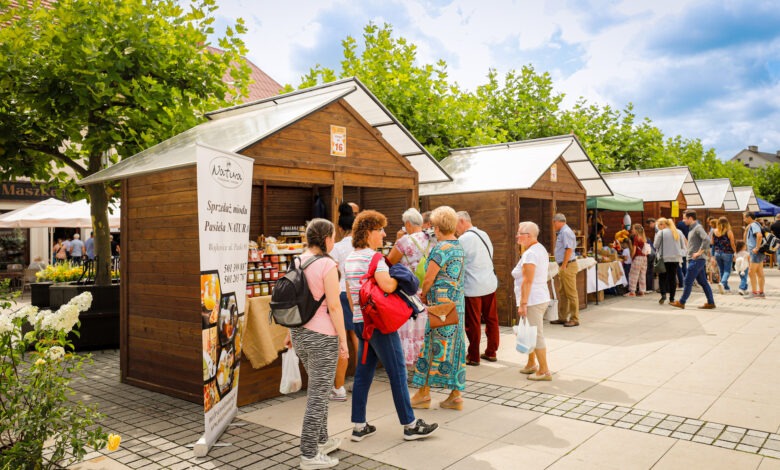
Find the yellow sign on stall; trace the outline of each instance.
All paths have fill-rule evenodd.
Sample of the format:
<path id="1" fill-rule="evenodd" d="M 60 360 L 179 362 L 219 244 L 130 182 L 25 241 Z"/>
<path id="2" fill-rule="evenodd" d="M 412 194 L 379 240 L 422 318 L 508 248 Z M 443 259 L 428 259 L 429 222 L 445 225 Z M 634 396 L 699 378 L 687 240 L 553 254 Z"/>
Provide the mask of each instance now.
<path id="1" fill-rule="evenodd" d="M 347 136 L 347 132 L 345 127 L 341 126 L 330 125 L 331 143 L 331 155 L 333 156 L 346 157 Z"/>
<path id="2" fill-rule="evenodd" d="M 671 217 L 675 218 L 679 217 L 679 205 L 678 201 L 672 201 L 671 206 Z"/>

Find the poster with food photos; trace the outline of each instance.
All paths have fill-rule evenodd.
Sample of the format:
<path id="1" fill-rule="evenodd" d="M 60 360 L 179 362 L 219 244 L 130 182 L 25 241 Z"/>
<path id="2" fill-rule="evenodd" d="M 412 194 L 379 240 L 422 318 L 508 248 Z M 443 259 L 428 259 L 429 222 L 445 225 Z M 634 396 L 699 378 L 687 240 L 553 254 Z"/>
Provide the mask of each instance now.
<path id="1" fill-rule="evenodd" d="M 205 455 L 236 415 L 242 331 L 245 325 L 246 283 L 253 163 L 253 159 L 204 146 L 197 145 L 197 188 L 200 262 L 200 313 L 202 328 L 202 373 L 205 433 L 195 446 L 195 455 Z"/>

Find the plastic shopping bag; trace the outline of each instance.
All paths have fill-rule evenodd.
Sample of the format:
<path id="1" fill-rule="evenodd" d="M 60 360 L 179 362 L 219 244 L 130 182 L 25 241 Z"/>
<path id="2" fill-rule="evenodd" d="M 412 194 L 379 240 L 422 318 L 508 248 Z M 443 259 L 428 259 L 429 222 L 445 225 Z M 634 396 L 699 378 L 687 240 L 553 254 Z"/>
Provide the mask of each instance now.
<path id="1" fill-rule="evenodd" d="M 280 387 L 280 393 L 285 394 L 293 393 L 299 391 L 302 387 L 302 380 L 299 367 L 299 359 L 292 347 L 282 354 L 282 373 Z"/>
<path id="2" fill-rule="evenodd" d="M 537 327 L 529 324 L 526 317 L 523 317 L 520 324 L 513 327 L 516 335 L 516 350 L 523 354 L 527 354 L 533 352 L 536 343 L 537 333 Z"/>

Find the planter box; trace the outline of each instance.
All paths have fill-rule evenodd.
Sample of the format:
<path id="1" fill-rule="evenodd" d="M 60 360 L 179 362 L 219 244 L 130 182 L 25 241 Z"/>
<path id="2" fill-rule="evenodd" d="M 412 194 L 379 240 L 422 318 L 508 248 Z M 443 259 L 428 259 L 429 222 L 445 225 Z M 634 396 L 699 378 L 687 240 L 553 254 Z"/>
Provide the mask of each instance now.
<path id="1" fill-rule="evenodd" d="M 31 290 L 31 304 L 42 309 L 49 308 L 49 288 L 55 283 L 48 281 L 50 282 L 39 282 L 30 284 Z"/>
<path id="2" fill-rule="evenodd" d="M 119 297 L 120 288 L 119 284 L 113 284 L 109 286 L 81 285 L 62 283 L 49 286 L 49 308 L 55 310 L 83 292 L 88 291 L 92 293 L 93 299 L 90 309 L 80 314 L 80 338 L 72 334 L 70 338 L 77 350 L 119 348 Z"/>

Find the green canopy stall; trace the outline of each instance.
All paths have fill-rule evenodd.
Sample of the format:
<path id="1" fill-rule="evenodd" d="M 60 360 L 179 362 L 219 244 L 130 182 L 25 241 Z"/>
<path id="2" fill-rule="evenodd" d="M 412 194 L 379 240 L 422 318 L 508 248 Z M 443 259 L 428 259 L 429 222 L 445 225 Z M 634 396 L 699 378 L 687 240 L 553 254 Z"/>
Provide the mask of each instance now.
<path id="1" fill-rule="evenodd" d="M 588 197 L 586 205 L 588 210 L 594 210 L 594 214 L 592 219 L 593 227 L 588 229 L 598 236 L 599 231 L 598 210 L 625 211 L 644 211 L 644 201 L 639 198 L 635 198 L 616 193 L 614 195 L 608 196 Z M 594 257 L 597 260 L 596 269 L 598 271 L 598 262 L 597 239 L 595 237 L 592 244 Z M 598 293 L 598 272 L 596 274 L 596 288 Z M 598 305 L 598 294 L 596 296 L 596 302 Z"/>

